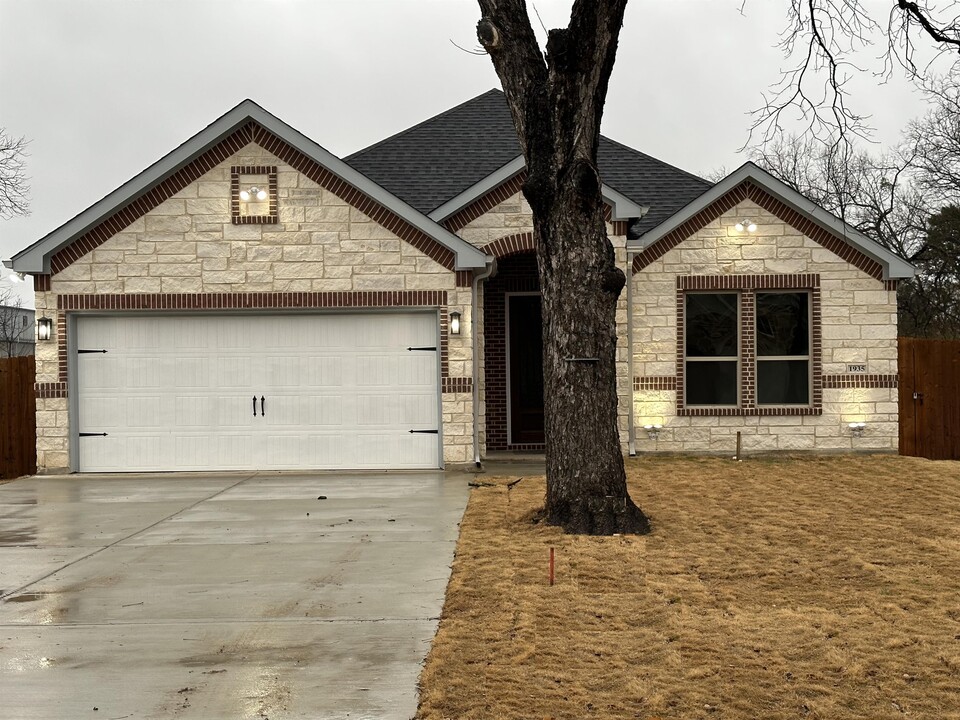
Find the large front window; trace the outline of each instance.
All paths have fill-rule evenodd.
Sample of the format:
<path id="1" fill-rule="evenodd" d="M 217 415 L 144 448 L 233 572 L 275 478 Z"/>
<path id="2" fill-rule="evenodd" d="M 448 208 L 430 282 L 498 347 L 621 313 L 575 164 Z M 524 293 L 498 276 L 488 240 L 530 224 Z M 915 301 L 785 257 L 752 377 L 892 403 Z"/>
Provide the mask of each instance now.
<path id="1" fill-rule="evenodd" d="M 713 292 L 687 291 L 684 296 L 683 355 L 684 372 L 683 403 L 688 408 L 722 408 L 729 409 L 810 407 L 812 403 L 813 316 L 811 293 L 806 290 L 785 291 L 746 288 L 735 291 Z"/>

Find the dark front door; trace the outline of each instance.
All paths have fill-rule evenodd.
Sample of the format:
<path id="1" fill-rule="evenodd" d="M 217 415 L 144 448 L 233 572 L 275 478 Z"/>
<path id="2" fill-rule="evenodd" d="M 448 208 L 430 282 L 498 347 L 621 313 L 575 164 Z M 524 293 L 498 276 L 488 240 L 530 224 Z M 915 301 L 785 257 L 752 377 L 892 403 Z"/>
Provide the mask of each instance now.
<path id="1" fill-rule="evenodd" d="M 541 301 L 540 295 L 509 295 L 508 299 L 510 399 L 510 444 L 542 444 L 544 440 L 543 368 Z"/>

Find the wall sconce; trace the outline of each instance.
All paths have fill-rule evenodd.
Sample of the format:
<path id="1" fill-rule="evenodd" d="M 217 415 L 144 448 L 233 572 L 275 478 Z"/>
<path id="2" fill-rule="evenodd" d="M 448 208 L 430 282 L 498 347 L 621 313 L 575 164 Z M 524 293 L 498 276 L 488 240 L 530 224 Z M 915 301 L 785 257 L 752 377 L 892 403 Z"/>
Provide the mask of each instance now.
<path id="1" fill-rule="evenodd" d="M 852 422 L 847 425 L 853 435 L 851 436 L 858 438 L 863 437 L 866 425 L 866 422 Z"/>
<path id="2" fill-rule="evenodd" d="M 461 335 L 461 313 L 455 311 L 450 313 L 450 331 L 452 335 Z"/>
<path id="3" fill-rule="evenodd" d="M 42 317 L 37 320 L 37 339 L 41 341 L 49 341 L 52 336 L 52 332 L 53 320 L 47 317 Z"/>
<path id="4" fill-rule="evenodd" d="M 264 201 L 267 199 L 268 195 L 267 191 L 253 185 L 249 190 L 241 190 L 239 194 L 241 200 L 247 202 L 254 198 L 258 201 Z"/>
<path id="5" fill-rule="evenodd" d="M 643 426 L 648 435 L 648 438 L 654 440 L 658 439 L 662 426 L 661 424 L 647 424 Z"/>
<path id="6" fill-rule="evenodd" d="M 736 223 L 735 228 L 738 232 L 742 232 L 745 230 L 750 233 L 756 232 L 757 228 L 757 224 L 750 219 L 742 219 Z"/>

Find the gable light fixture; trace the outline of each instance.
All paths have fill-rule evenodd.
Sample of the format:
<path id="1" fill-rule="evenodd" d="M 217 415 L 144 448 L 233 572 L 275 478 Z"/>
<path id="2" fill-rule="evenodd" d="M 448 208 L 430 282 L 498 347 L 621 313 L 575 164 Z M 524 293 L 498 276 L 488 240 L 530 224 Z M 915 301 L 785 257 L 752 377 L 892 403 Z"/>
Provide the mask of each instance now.
<path id="1" fill-rule="evenodd" d="M 239 194 L 241 200 L 247 202 L 254 198 L 259 201 L 265 201 L 268 196 L 267 191 L 256 186 L 252 186 L 247 190 L 241 190 Z"/>
<path id="2" fill-rule="evenodd" d="M 52 326 L 53 324 L 52 319 L 44 316 L 39 318 L 37 321 L 37 339 L 41 341 L 50 341 L 52 334 Z"/>
<path id="3" fill-rule="evenodd" d="M 757 228 L 757 224 L 750 219 L 742 219 L 736 223 L 735 228 L 738 232 L 742 232 L 745 230 L 750 233 L 756 232 Z"/>
<path id="4" fill-rule="evenodd" d="M 461 335 L 461 313 L 456 311 L 450 313 L 450 331 L 452 335 Z"/>

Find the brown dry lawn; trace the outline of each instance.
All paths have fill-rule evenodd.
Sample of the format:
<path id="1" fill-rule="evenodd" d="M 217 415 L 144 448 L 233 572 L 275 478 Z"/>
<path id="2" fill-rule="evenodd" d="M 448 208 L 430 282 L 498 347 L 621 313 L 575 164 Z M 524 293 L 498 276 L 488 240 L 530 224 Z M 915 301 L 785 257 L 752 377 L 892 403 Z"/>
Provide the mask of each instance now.
<path id="1" fill-rule="evenodd" d="M 649 536 L 600 538 L 565 535 L 530 520 L 544 498 L 544 478 L 527 478 L 508 491 L 505 478 L 473 491 L 463 522 L 440 628 L 421 678 L 421 719 L 642 719 L 960 718 L 960 464 L 888 456 L 791 459 L 641 459 L 627 462 L 631 494 L 650 516 L 655 531 Z M 556 586 L 547 586 L 548 548 L 556 547 Z"/>

